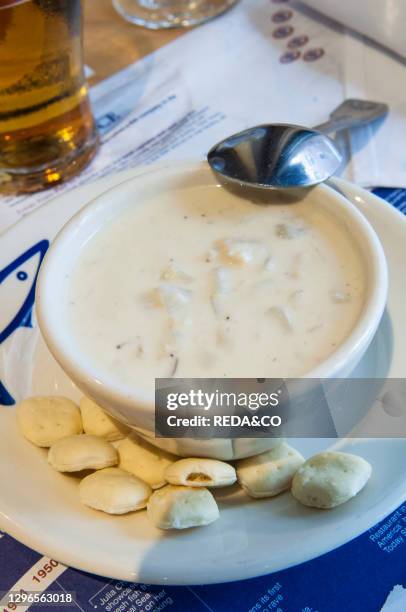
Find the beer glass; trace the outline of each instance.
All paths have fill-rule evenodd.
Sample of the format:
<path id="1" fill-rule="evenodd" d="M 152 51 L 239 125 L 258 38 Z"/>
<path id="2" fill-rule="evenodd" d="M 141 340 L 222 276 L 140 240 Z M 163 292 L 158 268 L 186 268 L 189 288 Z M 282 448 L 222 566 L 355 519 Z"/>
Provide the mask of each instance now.
<path id="1" fill-rule="evenodd" d="M 197 25 L 215 17 L 226 11 L 238 1 L 236 0 L 113 0 L 113 4 L 117 11 L 127 20 L 135 24 L 151 29 L 155 29 L 179 27 L 188 27 Z"/>
<path id="2" fill-rule="evenodd" d="M 88 98 L 83 67 L 82 38 L 82 0 L 0 0 L 0 193 L 11 193 L 33 192 L 66 180 L 80 171 L 92 158 L 97 148 L 98 138 Z"/>

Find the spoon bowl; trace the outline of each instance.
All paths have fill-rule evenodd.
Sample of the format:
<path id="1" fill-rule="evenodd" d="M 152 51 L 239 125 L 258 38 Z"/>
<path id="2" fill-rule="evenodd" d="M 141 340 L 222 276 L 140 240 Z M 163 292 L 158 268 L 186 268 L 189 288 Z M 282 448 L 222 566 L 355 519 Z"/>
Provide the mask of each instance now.
<path id="1" fill-rule="evenodd" d="M 256 126 L 233 135 L 214 146 L 208 153 L 208 161 L 213 170 L 229 180 L 244 185 L 254 185 L 266 189 L 280 189 L 311 186 L 324 181 L 336 172 L 342 162 L 342 157 L 332 139 L 318 131 L 288 124 L 273 124 Z"/>

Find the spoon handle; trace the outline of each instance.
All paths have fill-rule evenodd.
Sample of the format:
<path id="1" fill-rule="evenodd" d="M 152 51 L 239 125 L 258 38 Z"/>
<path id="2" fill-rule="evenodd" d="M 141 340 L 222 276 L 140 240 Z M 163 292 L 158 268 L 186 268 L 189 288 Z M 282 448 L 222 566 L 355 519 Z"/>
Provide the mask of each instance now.
<path id="1" fill-rule="evenodd" d="M 347 99 L 334 110 L 330 115 L 330 119 L 326 122 L 312 128 L 326 134 L 343 130 L 366 125 L 386 116 L 389 110 L 388 105 L 371 101 L 352 99 Z"/>

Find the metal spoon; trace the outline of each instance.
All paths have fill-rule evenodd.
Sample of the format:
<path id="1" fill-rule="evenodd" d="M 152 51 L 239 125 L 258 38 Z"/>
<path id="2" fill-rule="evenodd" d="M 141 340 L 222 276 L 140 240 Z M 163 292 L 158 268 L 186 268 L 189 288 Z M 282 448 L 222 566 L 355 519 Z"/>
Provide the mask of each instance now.
<path id="1" fill-rule="evenodd" d="M 248 185 L 266 189 L 286 189 L 298 187 L 308 187 L 324 181 L 334 174 L 342 162 L 342 157 L 335 144 L 326 134 L 365 125 L 384 117 L 389 112 L 386 104 L 354 99 L 347 99 L 332 112 L 328 121 L 311 129 L 300 126 L 288 124 L 261 125 L 244 130 L 221 141 L 210 150 L 207 156 L 208 162 L 213 170 L 229 181 L 243 185 Z"/>

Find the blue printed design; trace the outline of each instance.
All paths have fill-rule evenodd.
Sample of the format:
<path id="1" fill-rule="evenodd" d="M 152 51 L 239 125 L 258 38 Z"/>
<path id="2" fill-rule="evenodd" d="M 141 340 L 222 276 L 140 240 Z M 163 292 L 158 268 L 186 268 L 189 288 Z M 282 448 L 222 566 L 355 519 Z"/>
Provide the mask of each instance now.
<path id="1" fill-rule="evenodd" d="M 7 390 L 6 388 L 0 380 L 0 405 L 10 406 L 15 404 L 15 400 L 14 399 Z"/>
<path id="2" fill-rule="evenodd" d="M 374 194 L 382 198 L 387 201 L 391 204 L 401 212 L 406 214 L 406 189 L 394 188 L 377 188 L 373 190 Z"/>
<path id="3" fill-rule="evenodd" d="M 6 340 L 18 327 L 32 327 L 32 313 L 35 297 L 35 288 L 39 270 L 41 264 L 49 245 L 48 240 L 42 240 L 30 248 L 13 261 L 2 270 L 0 270 L 0 285 L 13 276 L 21 283 L 27 283 L 27 288 L 22 303 L 14 317 L 7 324 L 4 329 L 0 330 L 0 344 Z M 7 405 L 13 405 L 15 401 L 0 380 L 0 404 Z M 24 265 L 33 263 L 34 258 L 39 259 L 34 269 L 34 273 L 30 275 L 24 268 Z"/>

